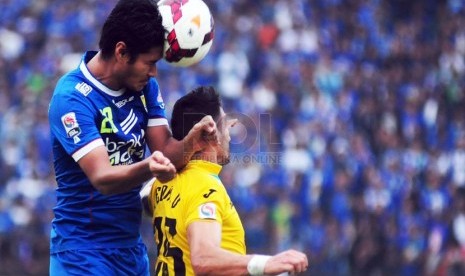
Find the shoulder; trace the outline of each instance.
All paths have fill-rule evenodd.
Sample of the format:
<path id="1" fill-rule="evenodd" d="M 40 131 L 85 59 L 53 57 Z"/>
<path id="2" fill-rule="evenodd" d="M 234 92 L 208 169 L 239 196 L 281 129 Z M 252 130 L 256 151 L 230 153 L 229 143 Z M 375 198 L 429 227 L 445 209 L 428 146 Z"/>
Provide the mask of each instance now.
<path id="1" fill-rule="evenodd" d="M 53 97 L 59 97 L 74 98 L 72 97 L 80 98 L 84 98 L 88 96 L 94 89 L 90 84 L 86 82 L 79 70 L 74 70 L 61 77 L 58 81 L 53 94 Z"/>
<path id="2" fill-rule="evenodd" d="M 159 89 L 159 85 L 157 79 L 153 77 L 151 77 L 148 82 L 147 87 L 148 89 L 152 89 L 158 91 Z"/>
<path id="3" fill-rule="evenodd" d="M 158 82 L 154 77 L 150 78 L 147 84 L 144 88 L 142 92 L 143 94 L 148 95 L 158 95 L 160 91 L 159 92 L 160 88 Z"/>
<path id="4" fill-rule="evenodd" d="M 97 114 L 98 110 L 94 106 L 93 102 L 98 101 L 98 99 L 94 98 L 90 95 L 94 89 L 93 89 L 91 85 L 85 82 L 85 79 L 81 77 L 77 71 L 72 71 L 65 75 L 58 81 L 49 104 L 49 115 L 53 117 L 54 116 L 60 117 L 70 112 L 75 112 L 81 114 Z"/>
<path id="5" fill-rule="evenodd" d="M 191 168 L 189 168 L 181 172 L 180 176 L 183 182 L 188 185 L 188 190 L 194 193 L 208 194 L 211 189 L 217 192 L 222 192 L 220 193 L 226 192 L 225 188 L 223 184 L 218 176 L 210 173 L 208 171 Z"/>
<path id="6" fill-rule="evenodd" d="M 215 184 L 221 181 L 218 176 L 207 171 L 202 169 L 186 167 L 182 172 L 181 170 L 181 175 L 183 175 L 186 177 L 192 177 L 192 178 L 197 180 L 198 181 L 202 181 L 198 184 L 203 183 Z"/>
<path id="7" fill-rule="evenodd" d="M 147 106 L 149 111 L 149 115 L 153 115 L 150 117 L 165 117 L 164 111 L 165 107 L 165 106 L 160 90 L 157 80 L 154 78 L 150 78 L 149 82 L 148 83 L 144 88 L 142 92 L 145 100 L 146 106 Z"/>

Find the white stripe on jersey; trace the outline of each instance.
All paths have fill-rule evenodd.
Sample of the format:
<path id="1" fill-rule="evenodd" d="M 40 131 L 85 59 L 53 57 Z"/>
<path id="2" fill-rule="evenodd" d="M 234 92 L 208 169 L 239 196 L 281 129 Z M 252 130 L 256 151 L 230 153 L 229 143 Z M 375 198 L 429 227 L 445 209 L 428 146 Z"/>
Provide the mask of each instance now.
<path id="1" fill-rule="evenodd" d="M 130 112 L 130 113 L 126 119 L 121 123 L 121 125 L 123 132 L 127 135 L 129 132 L 134 126 L 138 120 L 138 119 L 134 113 L 132 108 Z"/>
<path id="2" fill-rule="evenodd" d="M 83 157 L 91 151 L 96 148 L 100 146 L 106 146 L 101 138 L 97 138 L 99 139 L 94 140 L 83 147 L 81 148 L 72 155 L 72 158 L 77 162 Z"/>
<path id="3" fill-rule="evenodd" d="M 125 92 L 124 88 L 117 91 L 111 89 L 107 87 L 102 83 L 93 77 L 93 75 L 89 72 L 87 67 L 84 61 L 82 61 L 80 65 L 80 69 L 84 76 L 99 89 L 105 93 L 112 96 L 116 97 L 120 96 Z"/>
<path id="4" fill-rule="evenodd" d="M 157 118 L 155 119 L 149 119 L 148 123 L 148 127 L 160 126 L 164 125 L 168 125 L 168 120 L 165 118 Z"/>

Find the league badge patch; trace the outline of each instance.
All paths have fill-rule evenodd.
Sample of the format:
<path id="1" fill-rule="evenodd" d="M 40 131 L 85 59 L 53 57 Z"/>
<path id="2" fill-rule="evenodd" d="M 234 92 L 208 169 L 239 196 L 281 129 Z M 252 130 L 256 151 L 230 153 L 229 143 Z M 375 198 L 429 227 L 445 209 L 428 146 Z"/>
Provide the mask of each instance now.
<path id="1" fill-rule="evenodd" d="M 216 206 L 214 203 L 208 202 L 209 203 L 205 203 L 199 206 L 199 217 L 203 219 L 216 219 Z"/>
<path id="2" fill-rule="evenodd" d="M 157 101 L 161 108 L 164 109 L 165 109 L 165 106 L 160 90 L 157 97 Z"/>
<path id="3" fill-rule="evenodd" d="M 69 112 L 61 117 L 61 120 L 63 124 L 66 133 L 68 138 L 73 138 L 75 144 L 79 142 L 80 140 L 78 136 L 81 132 L 81 130 L 78 123 L 76 119 L 76 116 L 74 112 Z"/>

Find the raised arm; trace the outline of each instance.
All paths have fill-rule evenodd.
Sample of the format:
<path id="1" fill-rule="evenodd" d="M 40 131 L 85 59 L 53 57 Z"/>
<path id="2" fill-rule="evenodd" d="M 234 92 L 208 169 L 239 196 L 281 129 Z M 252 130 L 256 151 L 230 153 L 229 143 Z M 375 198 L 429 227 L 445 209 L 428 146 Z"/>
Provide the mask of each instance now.
<path id="1" fill-rule="evenodd" d="M 165 156 L 160 152 L 155 152 L 149 157 L 140 162 L 129 165 L 112 166 L 109 161 L 109 157 L 107 152 L 105 146 L 99 146 L 88 153 L 78 161 L 79 165 L 89 179 L 92 185 L 101 193 L 107 195 L 127 192 L 140 185 L 145 181 L 154 176 L 162 177 L 166 174 L 170 175 L 175 173 L 175 168 Z"/>
<path id="2" fill-rule="evenodd" d="M 213 275 L 217 276 L 226 275 L 275 275 L 286 272 L 295 273 L 299 273 L 305 271 L 308 265 L 308 261 L 306 255 L 300 252 L 293 250 L 289 250 L 273 256 L 242 255 L 227 251 L 221 248 L 221 225 L 215 221 L 197 221 L 192 223 L 188 226 L 187 233 L 191 254 L 191 262 L 196 275 Z"/>
<path id="3" fill-rule="evenodd" d="M 185 138 L 181 142 L 172 137 L 170 129 L 165 125 L 149 127 L 147 132 L 147 141 L 151 152 L 160 151 L 166 156 L 177 169 L 183 168 L 187 163 L 195 152 L 199 151 L 205 147 L 209 143 L 217 143 L 216 125 L 211 116 L 205 116 L 202 120 L 193 127 Z"/>

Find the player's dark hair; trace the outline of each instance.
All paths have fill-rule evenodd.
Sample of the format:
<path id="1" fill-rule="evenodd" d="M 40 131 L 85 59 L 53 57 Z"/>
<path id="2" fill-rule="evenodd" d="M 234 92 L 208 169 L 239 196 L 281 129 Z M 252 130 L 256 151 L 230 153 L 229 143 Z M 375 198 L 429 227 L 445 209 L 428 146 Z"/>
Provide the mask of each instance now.
<path id="1" fill-rule="evenodd" d="M 164 28 L 162 24 L 162 19 L 157 6 L 152 0 L 120 0 L 113 9 L 103 25 L 99 45 L 103 59 L 107 59 L 111 57 L 115 49 L 117 42 L 123 41 L 126 45 L 129 56 L 132 63 L 139 54 L 146 53 L 153 47 L 163 47 L 164 41 Z"/>
<path id="2" fill-rule="evenodd" d="M 171 126 L 174 138 L 181 141 L 188 133 L 196 123 L 200 121 L 205 115 L 211 115 L 215 122 L 219 120 L 221 104 L 219 95 L 213 87 L 209 86 L 200 86 L 179 99 L 175 104 L 173 109 L 171 122 Z"/>

